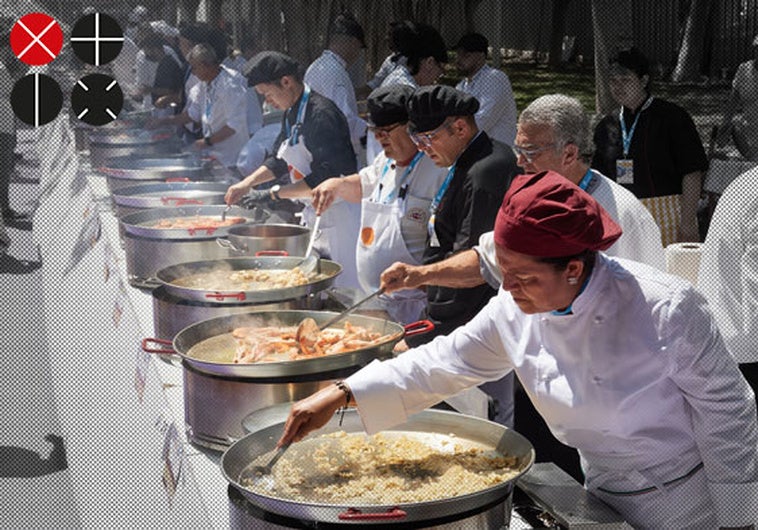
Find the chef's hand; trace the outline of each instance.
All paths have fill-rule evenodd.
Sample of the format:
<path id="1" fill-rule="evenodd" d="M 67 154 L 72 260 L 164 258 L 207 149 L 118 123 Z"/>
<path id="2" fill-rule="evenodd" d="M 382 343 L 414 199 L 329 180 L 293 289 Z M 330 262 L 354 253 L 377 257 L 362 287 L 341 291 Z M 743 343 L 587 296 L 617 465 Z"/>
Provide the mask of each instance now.
<path id="1" fill-rule="evenodd" d="M 341 178 L 330 178 L 320 184 L 311 191 L 313 206 L 317 214 L 320 215 L 330 207 L 338 196 L 338 191 L 341 184 Z"/>
<path id="2" fill-rule="evenodd" d="M 345 405 L 346 398 L 345 392 L 336 385 L 332 384 L 310 396 L 295 403 L 291 409 L 285 424 L 284 432 L 277 444 L 277 448 L 292 442 L 300 441 L 309 433 L 324 426 L 334 415 L 339 408 Z"/>
<path id="3" fill-rule="evenodd" d="M 243 207 L 248 209 L 252 209 L 256 207 L 261 202 L 270 199 L 270 192 L 268 189 L 264 190 L 252 189 L 245 195 L 242 198 L 239 202 L 239 205 Z"/>
<path id="4" fill-rule="evenodd" d="M 234 184 L 230 186 L 227 190 L 225 195 L 224 200 L 226 204 L 231 205 L 235 204 L 241 200 L 244 195 L 248 192 L 249 186 L 242 181 Z"/>
<path id="5" fill-rule="evenodd" d="M 424 280 L 421 272 L 424 268 L 400 262 L 396 262 L 383 271 L 380 277 L 380 287 L 384 288 L 385 293 L 390 293 L 400 290 L 417 288 L 424 285 Z"/>

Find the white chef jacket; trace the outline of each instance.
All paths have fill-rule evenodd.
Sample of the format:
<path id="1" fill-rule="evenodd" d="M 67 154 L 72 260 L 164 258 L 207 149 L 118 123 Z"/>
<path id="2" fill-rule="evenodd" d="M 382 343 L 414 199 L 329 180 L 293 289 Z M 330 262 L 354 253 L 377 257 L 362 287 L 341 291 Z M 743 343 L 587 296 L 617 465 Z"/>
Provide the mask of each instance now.
<path id="1" fill-rule="evenodd" d="M 649 211 L 632 192 L 593 169 L 593 178 L 586 189 L 621 227 L 623 231 L 622 236 L 606 251 L 606 255 L 642 262 L 665 271 L 665 255 L 660 236 L 660 229 Z M 480 271 L 484 279 L 494 288 L 498 288 L 503 281 L 497 262 L 495 252 L 494 233 L 491 231 L 481 234 L 478 245 L 474 247 L 479 256 Z"/>
<path id="2" fill-rule="evenodd" d="M 217 76 L 211 82 L 199 82 L 192 88 L 187 108 L 190 118 L 195 122 L 202 122 L 203 136 L 208 136 L 220 130 L 225 124 L 235 131 L 233 135 L 226 139 L 213 145 L 211 151 L 221 163 L 228 167 L 235 165 L 240 151 L 249 139 L 247 120 L 247 87 L 242 85 L 229 69 L 222 66 Z"/>
<path id="3" fill-rule="evenodd" d="M 366 83 L 372 90 L 378 88 L 388 76 L 391 73 L 400 66 L 407 64 L 407 57 L 401 55 L 394 60 L 393 59 L 397 55 L 393 53 L 387 56 L 371 80 Z"/>
<path id="4" fill-rule="evenodd" d="M 410 254 L 420 262 L 426 246 L 429 205 L 442 184 L 448 172 L 447 168 L 439 167 L 424 154 L 405 181 L 409 183 L 406 196 L 413 198 L 413 206 L 406 210 L 400 223 L 403 240 Z M 386 197 L 389 192 L 396 189 L 398 179 L 402 177 L 407 168 L 390 165 L 385 174 L 384 170 L 388 160 L 383 150 L 375 159 L 372 164 L 360 170 L 359 174 L 361 182 L 362 198 L 366 199 L 375 195 L 377 186 L 381 183 L 383 191 L 380 199 Z"/>
<path id="5" fill-rule="evenodd" d="M 474 117 L 479 128 L 483 130 L 493 139 L 510 146 L 514 144 L 516 135 L 517 111 L 515 100 L 508 76 L 502 71 L 485 64 L 470 78 L 464 78 L 456 85 L 456 89 L 473 96 L 479 101 L 480 106 Z"/>
<path id="6" fill-rule="evenodd" d="M 758 70 L 755 66 L 753 60 L 749 60 L 740 64 L 738 67 L 732 82 L 733 89 L 739 94 L 740 100 L 743 106 L 743 115 L 749 124 L 754 125 L 758 125 Z"/>
<path id="7" fill-rule="evenodd" d="M 347 69 L 347 65 L 344 59 L 332 51 L 327 49 L 308 67 L 304 76 L 304 82 L 317 92 L 333 101 L 346 117 L 350 131 L 351 140 L 355 153 L 361 152 L 360 138 L 366 135 L 366 123 L 358 114 L 357 104 L 354 87 Z"/>
<path id="8" fill-rule="evenodd" d="M 739 363 L 758 363 L 758 185 L 758 166 L 742 174 L 730 184 L 720 198 L 711 221 L 702 249 L 698 282 L 698 287 L 708 300 L 728 349 Z"/>
<path id="9" fill-rule="evenodd" d="M 638 262 L 609 258 L 600 252 L 585 290 L 573 302 L 571 315 L 523 314 L 507 291 L 501 290 L 473 320 L 451 333 L 385 362 L 375 361 L 346 380 L 354 395 L 365 428 L 370 434 L 403 422 L 407 417 L 467 387 L 499 378 L 512 369 L 556 437 L 579 450 L 590 492 L 602 487 L 619 493 L 637 490 L 679 478 L 703 462 L 704 486 L 683 496 L 652 500 L 650 495 L 602 497 L 638 528 L 683 528 L 667 524 L 670 509 L 698 511 L 712 505 L 720 526 L 738 526 L 758 522 L 758 429 L 754 396 L 726 349 L 703 297 L 688 282 Z"/>

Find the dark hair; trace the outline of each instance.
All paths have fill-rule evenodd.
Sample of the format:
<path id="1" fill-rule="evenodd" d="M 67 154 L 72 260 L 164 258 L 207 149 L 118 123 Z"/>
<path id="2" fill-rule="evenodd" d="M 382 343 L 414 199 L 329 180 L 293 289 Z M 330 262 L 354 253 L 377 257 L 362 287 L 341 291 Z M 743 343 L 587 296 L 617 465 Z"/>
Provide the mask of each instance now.
<path id="1" fill-rule="evenodd" d="M 595 250 L 586 250 L 581 253 L 569 256 L 546 258 L 537 258 L 540 262 L 553 265 L 557 271 L 561 271 L 565 270 L 569 263 L 569 262 L 577 260 L 582 261 L 586 270 L 590 270 L 593 268 L 597 253 Z"/>
<path id="2" fill-rule="evenodd" d="M 447 63 L 447 48 L 443 39 L 437 30 L 433 27 L 427 24 L 420 23 L 416 25 L 416 29 L 408 50 L 399 50 L 402 54 L 408 58 L 407 64 L 409 72 L 413 75 L 417 74 L 422 60 L 428 57 L 432 57 L 441 63 Z"/>
<path id="3" fill-rule="evenodd" d="M 411 20 L 399 20 L 391 23 L 388 33 L 389 48 L 394 52 L 404 55 L 412 47 L 412 43 L 416 30 L 416 26 Z"/>
<path id="4" fill-rule="evenodd" d="M 610 63 L 612 65 L 617 64 L 622 67 L 633 72 L 640 78 L 646 75 L 649 75 L 649 61 L 645 55 L 640 50 L 635 47 L 631 47 L 631 48 L 619 51 L 616 55 L 611 58 Z"/>

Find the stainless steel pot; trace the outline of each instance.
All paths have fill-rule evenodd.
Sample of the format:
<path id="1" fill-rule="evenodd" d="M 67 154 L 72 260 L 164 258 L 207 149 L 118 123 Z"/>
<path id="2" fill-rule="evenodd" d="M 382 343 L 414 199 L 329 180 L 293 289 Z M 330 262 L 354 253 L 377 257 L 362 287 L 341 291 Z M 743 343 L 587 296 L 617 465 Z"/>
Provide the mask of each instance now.
<path id="1" fill-rule="evenodd" d="M 171 342 L 151 338 L 143 340 L 143 348 L 146 352 L 161 354 L 177 354 L 187 363 L 197 370 L 210 375 L 246 379 L 252 381 L 261 380 L 269 382 L 291 382 L 321 376 L 326 373 L 351 367 L 360 367 L 377 358 L 391 358 L 394 345 L 404 337 L 424 333 L 434 328 L 430 321 L 422 321 L 403 326 L 392 321 L 352 314 L 348 318 L 352 323 L 387 336 L 385 340 L 375 345 L 338 354 L 288 361 L 242 364 L 233 362 L 237 345 L 230 332 L 239 327 L 296 326 L 305 318 L 313 318 L 317 324 L 325 323 L 339 313 L 323 311 L 257 311 L 214 318 L 190 325 L 179 332 Z M 197 352 L 192 349 L 196 344 L 211 338 L 219 339 L 215 347 Z M 151 342 L 173 347 L 170 349 L 148 347 Z"/>
<path id="2" fill-rule="evenodd" d="M 126 215 L 119 219 L 123 245 L 126 257 L 126 267 L 131 285 L 142 288 L 153 288 L 161 284 L 154 278 L 158 270 L 180 263 L 201 260 L 221 259 L 228 257 L 228 251 L 220 247 L 216 242 L 216 237 L 226 235 L 228 227 L 213 229 L 192 230 L 184 229 L 160 229 L 149 226 L 160 220 L 185 217 L 204 216 L 220 217 L 226 206 L 209 206 L 151 209 Z M 232 207 L 226 217 L 244 217 L 247 223 L 263 222 L 269 215 L 267 211 L 257 208 L 250 210 L 237 207 Z"/>
<path id="3" fill-rule="evenodd" d="M 200 301 L 214 301 L 220 303 L 254 302 L 265 303 L 302 297 L 323 290 L 332 285 L 342 270 L 341 266 L 335 262 L 327 260 L 320 260 L 320 272 L 316 278 L 298 286 L 243 291 L 230 284 L 229 288 L 224 290 L 184 287 L 173 282 L 197 274 L 218 272 L 223 274 L 241 270 L 254 270 L 258 271 L 275 270 L 290 270 L 302 262 L 303 257 L 280 257 L 262 256 L 253 258 L 231 258 L 188 262 L 184 262 L 161 269 L 155 273 L 156 279 L 161 282 L 167 291 L 178 297 Z"/>
<path id="4" fill-rule="evenodd" d="M 222 456 L 221 467 L 226 479 L 253 504 L 265 510 L 291 518 L 319 523 L 361 524 L 384 525 L 395 527 L 400 524 L 420 523 L 419 528 L 447 517 L 464 516 L 502 501 L 510 494 L 514 480 L 528 471 L 534 461 L 535 455 L 533 447 L 523 436 L 501 425 L 477 418 L 440 410 L 427 410 L 413 416 L 404 424 L 388 431 L 421 435 L 454 435 L 457 440 L 469 440 L 478 444 L 483 444 L 495 452 L 517 457 L 517 474 L 509 480 L 470 494 L 417 503 L 362 505 L 339 505 L 277 497 L 273 494 L 266 495 L 248 488 L 242 481 L 243 471 L 256 459 L 272 451 L 283 430 L 283 422 L 260 429 L 235 442 Z M 306 440 L 325 434 L 342 430 L 351 433 L 364 431 L 358 412 L 353 409 L 345 414 L 341 426 L 334 419 L 318 431 L 308 436 Z M 296 443 L 289 451 L 297 449 Z"/>
<path id="5" fill-rule="evenodd" d="M 310 236 L 310 231 L 307 227 L 291 224 L 266 224 L 264 225 L 252 225 L 232 227 L 225 238 L 219 238 L 218 243 L 230 250 L 232 256 L 253 256 L 260 252 L 273 251 L 283 252 L 285 256 L 305 256 Z"/>

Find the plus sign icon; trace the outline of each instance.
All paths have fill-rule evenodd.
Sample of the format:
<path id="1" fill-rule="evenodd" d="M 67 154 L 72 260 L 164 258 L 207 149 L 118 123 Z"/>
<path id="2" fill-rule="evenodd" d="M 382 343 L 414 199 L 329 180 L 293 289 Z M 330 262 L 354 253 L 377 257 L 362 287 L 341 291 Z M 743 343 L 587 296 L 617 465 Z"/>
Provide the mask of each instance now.
<path id="1" fill-rule="evenodd" d="M 101 13 L 93 13 L 82 17 L 77 21 L 72 30 L 71 39 L 73 51 L 84 62 L 98 66 L 106 64 L 116 58 L 120 52 L 123 45 L 124 37 L 121 28 L 116 20 L 109 16 Z"/>
<path id="2" fill-rule="evenodd" d="M 37 12 L 26 14 L 17 21 L 10 32 L 10 42 L 13 53 L 21 61 L 29 65 L 45 65 L 55 59 L 60 52 L 63 42 L 63 33 L 60 26 L 55 19 L 46 14 Z"/>

